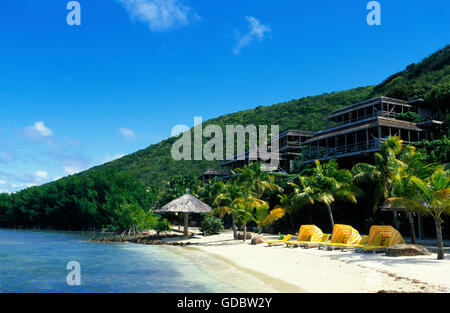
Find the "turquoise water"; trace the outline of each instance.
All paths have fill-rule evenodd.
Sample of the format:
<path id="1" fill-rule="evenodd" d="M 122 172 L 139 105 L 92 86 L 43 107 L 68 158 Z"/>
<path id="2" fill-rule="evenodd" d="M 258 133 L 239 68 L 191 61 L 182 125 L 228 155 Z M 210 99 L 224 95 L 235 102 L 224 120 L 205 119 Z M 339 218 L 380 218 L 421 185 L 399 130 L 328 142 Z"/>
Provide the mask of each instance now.
<path id="1" fill-rule="evenodd" d="M 232 287 L 205 274 L 201 268 L 186 257 L 173 253 L 167 247 L 159 246 L 150 246 L 127 243 L 105 243 L 87 242 L 93 236 L 80 233 L 69 232 L 25 231 L 0 229 L 0 292 L 165 292 L 232 292 Z M 70 261 L 76 261 L 80 263 L 81 269 L 81 286 L 71 286 L 66 283 L 66 276 L 70 271 L 65 268 Z"/>

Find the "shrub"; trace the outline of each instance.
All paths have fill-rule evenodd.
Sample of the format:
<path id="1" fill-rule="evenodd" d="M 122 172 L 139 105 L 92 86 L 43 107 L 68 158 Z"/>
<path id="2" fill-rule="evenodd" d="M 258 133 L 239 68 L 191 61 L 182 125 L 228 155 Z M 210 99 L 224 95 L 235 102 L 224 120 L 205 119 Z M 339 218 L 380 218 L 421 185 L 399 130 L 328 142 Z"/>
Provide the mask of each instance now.
<path id="1" fill-rule="evenodd" d="M 165 232 L 170 230 L 170 224 L 166 218 L 159 220 L 157 224 L 155 225 L 154 230 L 157 232 L 158 236 L 161 232 Z"/>
<path id="2" fill-rule="evenodd" d="M 207 216 L 201 223 L 200 227 L 200 231 L 207 235 L 211 235 L 218 234 L 224 229 L 222 220 L 219 218 L 212 216 Z"/>
<path id="3" fill-rule="evenodd" d="M 407 112 L 405 113 L 398 113 L 396 117 L 398 119 L 402 120 L 416 123 L 420 121 L 420 115 L 414 112 Z"/>

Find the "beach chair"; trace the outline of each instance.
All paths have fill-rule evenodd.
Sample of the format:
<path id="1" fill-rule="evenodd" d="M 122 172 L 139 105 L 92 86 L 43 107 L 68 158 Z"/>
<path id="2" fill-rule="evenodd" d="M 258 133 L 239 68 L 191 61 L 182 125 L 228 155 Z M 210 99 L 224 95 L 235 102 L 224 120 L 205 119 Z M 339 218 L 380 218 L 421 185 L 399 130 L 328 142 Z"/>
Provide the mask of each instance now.
<path id="1" fill-rule="evenodd" d="M 289 234 L 287 235 L 281 240 L 275 240 L 267 241 L 265 242 L 269 245 L 267 246 L 272 246 L 272 245 L 280 243 L 281 244 L 287 241 L 289 241 L 289 240 L 292 236 L 293 235 Z"/>
<path id="2" fill-rule="evenodd" d="M 404 240 L 401 235 L 396 229 L 391 226 L 387 225 L 375 225 L 370 228 L 369 237 L 367 245 L 356 246 L 357 251 L 361 251 L 365 252 L 369 251 L 373 252 L 384 251 L 389 247 L 393 245 L 398 244 L 404 243 Z"/>
<path id="3" fill-rule="evenodd" d="M 362 248 L 368 245 L 369 240 L 369 236 L 368 235 L 364 235 L 363 237 L 362 235 L 360 242 L 356 244 L 352 244 L 351 247 L 356 249 L 358 248 Z"/>
<path id="4" fill-rule="evenodd" d="M 334 227 L 332 237 L 330 242 L 322 244 L 321 247 L 333 250 L 336 248 L 341 249 L 345 249 L 349 250 L 354 244 L 359 244 L 361 237 L 358 231 L 349 225 L 337 224 Z"/>
<path id="5" fill-rule="evenodd" d="M 381 239 L 381 241 L 379 245 L 374 244 L 372 245 L 367 245 L 363 247 L 363 250 L 366 252 L 370 252 L 374 253 L 379 252 L 385 252 L 386 250 L 389 246 L 389 242 L 390 242 L 389 238 L 385 239 L 384 240 L 384 245 L 383 243 L 383 239 Z M 381 235 L 380 237 L 382 238 Z"/>
<path id="6" fill-rule="evenodd" d="M 322 244 L 326 243 L 330 237 L 330 234 L 323 234 L 321 239 L 318 241 L 313 241 L 299 243 L 301 244 L 299 245 L 305 248 L 310 248 L 317 247 Z"/>
<path id="7" fill-rule="evenodd" d="M 307 242 L 319 242 L 323 235 L 323 233 L 320 228 L 314 225 L 302 225 L 299 231 L 299 233 L 296 241 L 287 241 L 285 242 L 286 246 L 291 247 L 297 247 L 301 244 Z"/>

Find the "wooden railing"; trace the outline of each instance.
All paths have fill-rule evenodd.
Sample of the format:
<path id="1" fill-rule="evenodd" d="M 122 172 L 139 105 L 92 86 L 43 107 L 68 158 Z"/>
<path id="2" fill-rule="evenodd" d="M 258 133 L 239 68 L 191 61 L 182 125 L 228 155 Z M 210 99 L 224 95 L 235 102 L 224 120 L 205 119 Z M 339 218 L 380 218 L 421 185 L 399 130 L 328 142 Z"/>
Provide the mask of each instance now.
<path id="1" fill-rule="evenodd" d="M 343 121 L 337 122 L 333 122 L 335 123 L 334 127 L 353 123 L 358 121 L 377 116 L 385 117 L 390 118 L 396 118 L 399 113 L 387 111 L 376 111 L 375 113 L 366 115 L 359 116 L 356 118 L 351 119 Z"/>
<path id="2" fill-rule="evenodd" d="M 357 152 L 361 152 L 369 150 L 378 149 L 381 143 L 384 139 L 378 140 L 378 139 L 372 140 L 355 144 L 351 144 L 343 145 L 326 149 L 325 147 L 317 147 L 311 146 L 311 151 L 303 151 L 302 153 L 306 161 L 316 159 L 329 158 L 338 157 L 345 154 Z"/>

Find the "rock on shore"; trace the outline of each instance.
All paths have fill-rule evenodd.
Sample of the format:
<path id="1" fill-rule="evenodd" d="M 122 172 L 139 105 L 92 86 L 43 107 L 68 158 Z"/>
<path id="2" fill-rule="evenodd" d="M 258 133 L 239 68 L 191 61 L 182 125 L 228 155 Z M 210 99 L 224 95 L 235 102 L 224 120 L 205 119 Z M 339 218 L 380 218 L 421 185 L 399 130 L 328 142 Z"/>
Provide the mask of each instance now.
<path id="1" fill-rule="evenodd" d="M 153 235 L 151 236 L 146 236 L 124 237 L 119 236 L 108 238 L 92 239 L 91 241 L 95 242 L 114 243 L 126 242 L 139 244 L 152 245 L 162 245 L 183 246 L 194 245 L 198 243 L 184 242 L 180 242 L 174 241 L 170 242 L 164 241 L 164 239 L 171 238 L 178 238 L 183 239 L 184 237 L 177 235 L 167 235 L 165 236 Z"/>
<path id="2" fill-rule="evenodd" d="M 416 244 L 397 244 L 388 248 L 386 251 L 386 255 L 389 256 L 395 257 L 402 256 L 407 256 L 426 255 L 430 255 L 431 253 L 424 247 L 420 245 Z"/>

